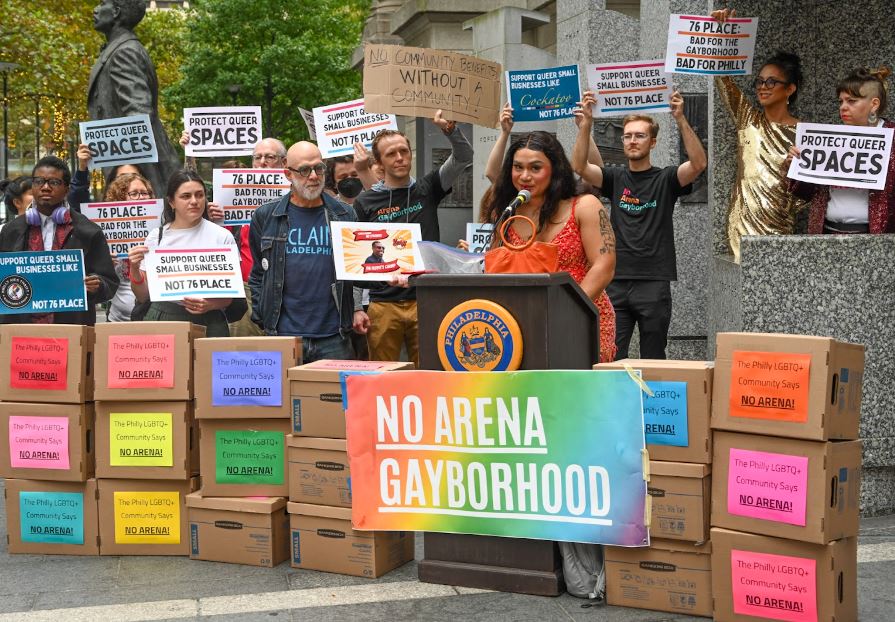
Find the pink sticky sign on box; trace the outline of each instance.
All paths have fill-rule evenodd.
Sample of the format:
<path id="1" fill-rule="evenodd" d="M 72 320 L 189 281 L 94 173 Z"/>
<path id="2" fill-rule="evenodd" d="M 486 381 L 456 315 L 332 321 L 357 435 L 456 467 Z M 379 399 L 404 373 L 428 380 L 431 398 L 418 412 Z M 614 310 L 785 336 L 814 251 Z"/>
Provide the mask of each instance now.
<path id="1" fill-rule="evenodd" d="M 127 335 L 109 335 L 108 340 L 108 361 L 107 386 L 111 389 L 144 388 L 173 388 L 175 383 L 175 338 L 174 334 L 142 335 L 125 334 Z"/>
<path id="2" fill-rule="evenodd" d="M 733 549 L 731 553 L 731 576 L 733 608 L 735 613 L 765 619 L 781 620 L 789 622 L 817 622 L 816 560 Z"/>
<path id="3" fill-rule="evenodd" d="M 9 421 L 9 441 L 10 465 L 14 468 L 30 468 L 60 470 L 68 470 L 70 466 L 69 445 L 69 420 L 65 417 L 10 416 Z"/>
<path id="4" fill-rule="evenodd" d="M 36 390 L 54 390 L 65 391 L 68 386 L 67 368 L 69 347 L 69 340 L 65 338 L 48 338 L 21 336 L 13 336 L 11 340 L 10 371 L 10 387 L 15 389 Z"/>
<path id="5" fill-rule="evenodd" d="M 731 448 L 729 454 L 729 464 L 727 510 L 729 514 L 802 526 L 806 525 L 808 457 Z"/>

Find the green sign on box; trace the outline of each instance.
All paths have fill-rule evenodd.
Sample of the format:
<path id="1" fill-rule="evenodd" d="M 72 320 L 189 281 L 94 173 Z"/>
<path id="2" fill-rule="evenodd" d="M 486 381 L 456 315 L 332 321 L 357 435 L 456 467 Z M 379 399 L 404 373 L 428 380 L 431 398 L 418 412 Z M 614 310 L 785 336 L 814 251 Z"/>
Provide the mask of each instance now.
<path id="1" fill-rule="evenodd" d="M 284 483 L 285 447 L 285 434 L 281 432 L 245 430 L 221 430 L 216 432 L 215 442 L 216 452 L 216 483 L 223 484 L 279 485 Z"/>

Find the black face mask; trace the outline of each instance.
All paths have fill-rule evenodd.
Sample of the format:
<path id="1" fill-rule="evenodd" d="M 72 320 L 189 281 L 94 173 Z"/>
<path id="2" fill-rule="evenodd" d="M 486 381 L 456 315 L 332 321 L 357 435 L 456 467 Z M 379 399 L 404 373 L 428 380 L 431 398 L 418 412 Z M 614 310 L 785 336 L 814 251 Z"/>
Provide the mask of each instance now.
<path id="1" fill-rule="evenodd" d="M 363 189 L 363 185 L 360 179 L 356 177 L 347 177 L 338 182 L 336 185 L 337 190 L 340 195 L 349 199 L 357 197 Z"/>

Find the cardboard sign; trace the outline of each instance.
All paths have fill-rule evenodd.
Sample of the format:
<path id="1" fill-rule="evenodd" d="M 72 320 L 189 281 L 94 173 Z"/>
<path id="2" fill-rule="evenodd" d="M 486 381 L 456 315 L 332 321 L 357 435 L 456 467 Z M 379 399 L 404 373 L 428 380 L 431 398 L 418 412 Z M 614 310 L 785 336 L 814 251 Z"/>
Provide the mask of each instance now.
<path id="1" fill-rule="evenodd" d="M 816 184 L 873 190 L 884 189 L 891 154 L 894 128 L 798 123 L 797 128 L 796 145 L 800 150 L 800 156 L 792 160 L 787 177 Z"/>
<path id="2" fill-rule="evenodd" d="M 816 560 L 812 559 L 732 549 L 730 554 L 733 609 L 736 614 L 758 618 L 799 622 L 817 622 Z"/>
<path id="3" fill-rule="evenodd" d="M 644 425 L 647 444 L 662 445 L 680 447 L 688 447 L 687 382 L 651 381 L 646 383 L 653 392 L 653 396 L 644 393 L 643 398 Z"/>
<path id="4" fill-rule="evenodd" d="M 520 122 L 544 121 L 574 117 L 573 111 L 581 99 L 580 83 L 577 64 L 536 70 L 506 71 L 506 82 L 508 98 L 513 109 L 513 121 Z"/>
<path id="5" fill-rule="evenodd" d="M 54 470 L 66 470 L 70 469 L 69 438 L 69 417 L 62 417 L 9 416 L 8 430 L 10 465 L 13 468 L 30 468 Z"/>
<path id="6" fill-rule="evenodd" d="M 88 311 L 83 255 L 83 249 L 32 252 L 0 253 L 0 314 L 54 313 L 56 312 Z"/>
<path id="7" fill-rule="evenodd" d="M 467 223 L 466 228 L 466 239 L 469 245 L 469 252 L 479 254 L 485 252 L 490 244 L 494 228 L 493 223 Z"/>
<path id="8" fill-rule="evenodd" d="M 534 371 L 478 373 L 421 371 L 405 371 L 376 374 L 352 374 L 347 377 L 347 437 L 352 477 L 353 525 L 360 530 L 419 530 L 633 546 L 647 545 L 650 537 L 645 523 L 646 492 L 641 388 L 623 371 Z M 594 451 L 595 438 L 602 447 L 612 447 L 611 451 Z"/>
<path id="9" fill-rule="evenodd" d="M 212 406 L 281 406 L 283 402 L 282 397 L 282 351 L 214 351 L 211 358 Z"/>
<path id="10" fill-rule="evenodd" d="M 291 186 L 283 171 L 278 169 L 213 169 L 213 198 L 224 210 L 224 226 L 249 225 L 256 208 L 267 203 L 277 200 L 284 194 L 289 192 Z"/>
<path id="11" fill-rule="evenodd" d="M 215 480 L 217 484 L 276 485 L 283 484 L 285 475 L 285 434 L 279 432 L 255 430 L 217 430 L 215 434 L 215 448 L 216 452 L 215 469 Z"/>
<path id="12" fill-rule="evenodd" d="M 396 116 L 389 114 L 365 112 L 363 99 L 356 100 L 313 108 L 314 124 L 317 129 L 316 140 L 324 158 L 353 154 L 353 144 L 360 141 L 365 147 L 370 148 L 374 137 L 379 131 L 387 129 L 397 130 Z"/>
<path id="13" fill-rule="evenodd" d="M 234 107 L 223 107 L 184 108 L 184 127 L 189 135 L 189 142 L 185 148 L 185 156 L 200 157 L 235 156 L 251 154 L 255 146 L 262 138 L 262 116 L 260 106 L 250 106 Z"/>
<path id="14" fill-rule="evenodd" d="M 174 372 L 175 364 L 175 334 L 123 335 L 108 335 L 107 374 L 107 388 L 114 389 L 173 388 L 175 384 Z"/>
<path id="15" fill-rule="evenodd" d="M 299 107 L 298 110 L 304 121 L 308 130 L 308 134 L 311 140 L 316 140 L 316 127 L 314 119 L 314 115 L 312 111 L 309 111 L 303 108 Z"/>
<path id="16" fill-rule="evenodd" d="M 131 116 L 90 121 L 79 123 L 80 139 L 82 144 L 87 144 L 90 150 L 89 168 L 93 170 L 100 167 L 158 162 L 158 153 L 150 120 L 147 114 L 139 114 Z"/>
<path id="17" fill-rule="evenodd" d="M 9 386 L 16 389 L 60 391 L 67 390 L 67 381 L 69 343 L 68 339 L 13 336 L 11 341 Z"/>
<path id="18" fill-rule="evenodd" d="M 189 297 L 214 298 L 244 298 L 245 294 L 240 270 L 240 262 L 237 248 L 233 246 L 213 249 L 152 249 L 147 253 L 145 263 L 151 301 L 177 301 Z"/>
<path id="19" fill-rule="evenodd" d="M 175 491 L 114 491 L 113 510 L 115 530 L 115 544 L 180 544 L 180 493 Z"/>
<path id="20" fill-rule="evenodd" d="M 418 273 L 425 270 L 419 248 L 421 237 L 420 225 L 416 223 L 376 223 L 338 222 L 332 221 L 330 225 L 331 229 L 336 270 L 336 278 L 340 280 L 388 281 L 392 275 Z M 377 255 L 375 249 L 382 244 L 385 248 L 381 255 Z"/>
<path id="21" fill-rule="evenodd" d="M 806 522 L 808 467 L 808 457 L 731 448 L 729 454 L 727 509 L 730 514 L 805 526 Z"/>
<path id="22" fill-rule="evenodd" d="M 164 203 L 162 199 L 150 199 L 118 202 L 88 203 L 81 206 L 81 213 L 101 227 L 108 243 L 110 252 L 114 256 L 126 258 L 129 250 L 133 246 L 142 245 L 152 229 L 160 226 Z"/>
<path id="23" fill-rule="evenodd" d="M 664 61 L 634 61 L 629 63 L 617 64 L 587 65 L 588 87 L 594 92 L 596 104 L 593 108 L 593 114 L 598 117 L 621 116 L 630 113 L 645 112 L 663 112 L 670 111 L 670 101 L 673 90 L 671 75 L 664 71 Z"/>
<path id="24" fill-rule="evenodd" d="M 729 403 L 730 417 L 738 417 L 803 423 L 807 421 L 811 354 L 738 351 L 733 352 L 732 360 Z"/>
<path id="25" fill-rule="evenodd" d="M 374 44 L 366 44 L 364 52 L 364 82 L 365 110 L 369 113 L 391 113 L 399 115 L 432 118 L 437 110 L 441 109 L 446 119 L 489 127 L 497 127 L 499 114 L 502 68 L 500 64 L 479 58 L 441 50 Z"/>
<path id="26" fill-rule="evenodd" d="M 21 542 L 84 545 L 84 493 L 29 491 L 19 491 L 19 501 Z"/>
<path id="27" fill-rule="evenodd" d="M 708 75 L 746 75 L 752 73 L 758 18 L 732 18 L 721 23 L 711 17 L 687 15 L 671 14 L 670 19 L 665 62 L 665 71 L 671 73 L 686 73 Z"/>
<path id="28" fill-rule="evenodd" d="M 168 412 L 117 413 L 109 413 L 109 454 L 111 466 L 173 467 L 173 414 Z"/>

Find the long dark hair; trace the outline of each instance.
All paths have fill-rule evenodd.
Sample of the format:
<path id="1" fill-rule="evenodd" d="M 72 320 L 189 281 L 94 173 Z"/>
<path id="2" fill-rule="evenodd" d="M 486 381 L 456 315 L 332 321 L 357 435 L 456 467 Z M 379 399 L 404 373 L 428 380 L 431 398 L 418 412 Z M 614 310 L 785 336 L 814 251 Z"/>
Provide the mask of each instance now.
<path id="1" fill-rule="evenodd" d="M 551 163 L 552 171 L 551 181 L 545 194 L 544 203 L 540 210 L 537 227 L 540 232 L 557 211 L 560 202 L 575 196 L 575 180 L 572 168 L 561 144 L 551 133 L 536 131 L 521 136 L 511 144 L 504 159 L 499 176 L 493 187 L 492 198 L 485 214 L 485 222 L 496 223 L 505 208 L 519 193 L 512 181 L 513 160 L 517 151 L 524 149 L 542 152 Z"/>
<path id="2" fill-rule="evenodd" d="M 773 56 L 766 60 L 762 67 L 772 65 L 780 69 L 789 83 L 795 85 L 796 89 L 789 98 L 790 105 L 795 103 L 799 94 L 803 81 L 803 77 L 800 57 L 796 54 L 778 50 Z"/>
<path id="3" fill-rule="evenodd" d="M 206 184 L 200 175 L 196 171 L 185 169 L 173 172 L 168 181 L 165 195 L 165 199 L 162 217 L 163 225 L 173 222 L 175 217 L 172 202 L 180 186 L 188 182 L 199 182 L 206 191 L 205 206 L 203 213 L 203 218 L 208 219 L 208 201 Z"/>

